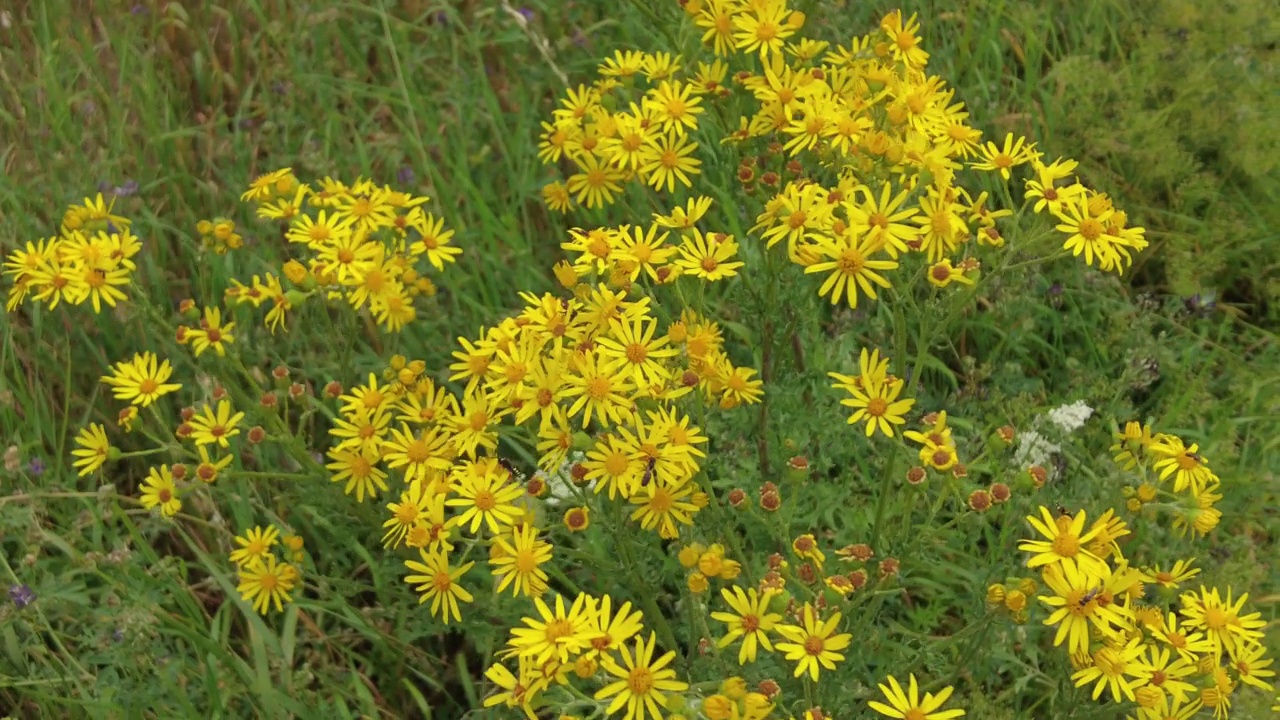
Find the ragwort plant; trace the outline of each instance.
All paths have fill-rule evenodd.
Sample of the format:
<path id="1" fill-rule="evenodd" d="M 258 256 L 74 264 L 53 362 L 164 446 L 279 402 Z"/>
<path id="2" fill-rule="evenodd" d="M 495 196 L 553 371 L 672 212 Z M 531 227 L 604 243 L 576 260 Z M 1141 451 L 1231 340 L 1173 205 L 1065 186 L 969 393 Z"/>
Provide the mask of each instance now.
<path id="1" fill-rule="evenodd" d="M 199 362 L 203 376 L 176 377 L 170 360 L 147 348 L 103 371 L 120 411 L 114 428 L 93 422 L 76 436 L 73 467 L 109 483 L 112 464 L 144 457 L 151 464 L 135 501 L 193 533 L 239 481 L 337 482 L 352 501 L 385 507 L 381 542 L 441 629 L 490 617 L 506 623 L 507 638 L 486 671 L 484 706 L 527 716 L 742 719 L 847 717 L 866 709 L 894 719 L 937 720 L 965 715 L 960 701 L 998 688 L 966 687 L 965 667 L 998 622 L 1062 653 L 1069 683 L 1141 720 L 1227 715 L 1244 685 L 1271 691 L 1259 617 L 1233 589 L 1193 587 L 1195 557 L 1165 557 L 1134 565 L 1122 547 L 1134 527 L 1166 525 L 1195 540 L 1218 526 L 1223 486 L 1196 445 L 1127 419 L 1110 450 L 1131 481 L 1114 508 L 1050 509 L 1036 495 L 1059 471 L 1038 456 L 1039 429 L 985 428 L 919 405 L 936 344 L 945 343 L 994 279 L 1074 255 L 1101 272 L 1123 273 L 1147 242 L 1108 197 L 1078 182 L 1072 159 L 1049 160 L 1025 137 L 985 141 L 944 79 L 929 75 L 917 19 L 894 12 L 846 45 L 805 37 L 807 18 L 780 0 L 687 0 L 680 23 L 653 13 L 667 50 L 613 52 L 592 82 L 571 87 L 544 126 L 538 156 L 561 175 L 542 191 L 549 208 L 591 220 L 564 240 L 558 293 L 521 293 L 523 308 L 462 339 L 445 369 L 396 354 L 367 376 L 328 380 L 319 393 L 283 366 L 267 373 L 244 362 L 241 347 L 295 327 L 301 314 L 336 314 L 394 336 L 421 322 L 461 248 L 422 198 L 364 179 L 303 181 L 287 167 L 255 179 L 242 197 L 260 220 L 277 224 L 290 259 L 243 258 L 257 273 L 233 282 L 221 298 L 183 301 L 174 313 L 138 297 L 135 304 Z M 79 313 L 128 302 L 141 240 L 100 196 L 68 209 L 57 233 L 8 256 L 9 308 Z M 214 536 L 246 609 L 269 615 L 308 591 L 308 547 L 282 509 L 267 507 L 234 538 Z M 928 606 L 954 528 L 982 526 L 991 555 L 1025 552 L 1025 572 L 889 641 L 876 626 L 905 604 Z M 214 255 L 244 254 L 234 222 L 214 217 L 194 229 Z M 863 321 L 855 357 L 823 347 L 841 343 L 818 326 Z M 853 427 L 797 442 L 803 412 Z M 1046 691 L 1009 699 L 1021 712 L 1041 712 L 1054 695 Z M 1089 415 L 1068 405 L 1049 420 L 1066 429 Z M 866 496 L 866 509 L 814 507 Z M 162 411 L 189 397 L 175 424 Z M 843 489 L 832 495 L 817 461 Z M 859 645 L 883 649 L 883 657 L 856 654 Z"/>

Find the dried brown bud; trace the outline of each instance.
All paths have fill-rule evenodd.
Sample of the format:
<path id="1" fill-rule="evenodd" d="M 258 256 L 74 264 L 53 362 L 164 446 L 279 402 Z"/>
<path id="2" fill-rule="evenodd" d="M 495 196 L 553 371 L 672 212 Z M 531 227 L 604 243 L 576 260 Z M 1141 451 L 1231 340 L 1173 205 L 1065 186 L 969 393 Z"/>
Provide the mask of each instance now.
<path id="1" fill-rule="evenodd" d="M 992 499 L 995 503 L 1002 503 L 1008 501 L 1011 496 L 1011 488 L 1005 483 L 998 482 L 991 485 L 990 492 Z"/>

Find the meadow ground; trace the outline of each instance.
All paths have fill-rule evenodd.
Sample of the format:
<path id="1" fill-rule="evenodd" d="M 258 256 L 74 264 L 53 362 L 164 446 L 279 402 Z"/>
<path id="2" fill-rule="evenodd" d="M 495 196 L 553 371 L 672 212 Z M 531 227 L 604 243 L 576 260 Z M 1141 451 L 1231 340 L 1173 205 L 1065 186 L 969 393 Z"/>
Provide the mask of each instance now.
<path id="1" fill-rule="evenodd" d="M 57 234 L 65 209 L 101 192 L 143 241 L 127 303 L 95 315 L 89 307 L 21 307 L 0 319 L 0 573 L 10 595 L 0 614 L 0 717 L 503 717 L 520 711 L 482 706 L 496 686 L 484 676 L 531 601 L 481 590 L 482 562 L 470 571 L 476 602 L 445 627 L 404 580 L 407 549 L 383 550 L 381 529 L 399 490 L 357 503 L 315 460 L 280 437 L 324 451 L 336 404 L 321 397 L 331 380 L 352 388 L 399 354 L 422 361 L 441 386 L 463 395 L 446 370 L 459 343 L 524 307 L 519 291 L 565 293 L 552 271 L 571 227 L 649 222 L 649 213 L 699 193 L 747 205 L 726 146 L 707 140 L 702 178 L 674 195 L 630 194 L 620 207 L 556 214 L 543 205 L 543 188 L 557 173 L 539 160 L 539 136 L 568 87 L 594 80 L 598 63 L 617 48 L 692 53 L 699 35 L 674 3 L 623 2 L 161 2 L 17 0 L 0 8 L 0 251 Z M 1280 347 L 1280 179 L 1277 19 L 1263 0 L 1242 0 L 1211 11 L 1195 0 L 1080 0 L 869 3 L 800 1 L 811 36 L 837 43 L 873 30 L 890 9 L 919 14 L 929 73 L 945 78 L 986 136 L 1027 135 L 1047 156 L 1077 158 L 1081 181 L 1112 196 L 1151 242 L 1121 279 L 1070 257 L 1011 255 L 998 279 L 944 301 L 923 281 L 846 312 L 817 297 L 817 280 L 796 272 L 697 293 L 695 306 L 720 321 L 736 362 L 762 371 L 766 403 L 723 411 L 685 405 L 707 435 L 708 525 L 670 544 L 599 504 L 587 533 L 553 529 L 556 592 L 609 592 L 642 607 L 693 688 L 687 697 L 708 697 L 737 664 L 698 643 L 724 633 L 702 610 L 724 610 L 714 572 L 708 594 L 675 555 L 693 541 L 724 544 L 747 578 L 760 578 L 773 551 L 800 568 L 814 560 L 785 541 L 811 531 L 828 551 L 862 541 L 876 545 L 869 586 L 840 600 L 854 645 L 836 680 L 791 685 L 777 700 L 777 717 L 801 717 L 812 703 L 862 718 L 886 675 L 919 674 L 928 690 L 954 685 L 953 705 L 978 718 L 1120 718 L 1134 706 L 1090 701 L 1033 596 L 1029 622 L 989 601 L 989 586 L 1032 576 L 1017 545 L 1037 508 L 1117 512 L 1135 530 L 1123 545 L 1141 567 L 1195 557 L 1202 572 L 1183 586 L 1248 592 L 1269 655 L 1280 650 Z M 256 176 L 287 166 L 302 180 L 366 177 L 426 197 L 464 252 L 438 276 L 403 333 L 386 333 L 370 318 L 312 308 L 289 318 L 288 333 L 269 333 L 242 307 L 234 360 L 194 355 L 174 339 L 182 300 L 215 306 L 232 281 L 275 270 L 293 249 L 239 197 Z M 122 433 L 104 376 L 112 365 L 147 349 L 171 360 L 183 389 L 143 415 L 172 430 L 182 403 L 200 405 L 223 387 L 280 446 L 243 446 L 210 492 L 192 492 L 174 519 L 139 506 L 140 485 L 171 443 Z M 826 372 L 855 373 L 859 348 L 881 346 L 910 376 L 917 411 L 947 410 L 970 474 L 940 473 L 918 487 L 901 482 L 910 458 L 848 426 Z M 1221 481 L 1221 524 L 1205 537 L 1182 537 L 1157 510 L 1126 511 L 1134 482 L 1111 458 L 1112 432 L 1132 419 L 1195 444 Z M 304 580 L 283 612 L 259 614 L 238 597 L 233 537 L 273 521 L 305 540 Z M 88 423 L 102 423 L 121 452 L 104 472 L 79 477 L 71 464 L 75 438 Z M 1051 482 L 1024 488 L 1026 455 L 1001 447 L 995 428 L 1044 433 Z M 744 489 L 753 508 L 765 482 L 780 483 L 785 512 L 733 520 L 732 490 Z M 1276 693 L 1246 686 L 1235 669 L 1231 717 L 1270 718 Z M 234 220 L 245 246 L 214 254 L 196 226 L 222 216 Z M 1081 429 L 1053 437 L 1047 411 L 1081 401 L 1093 411 Z M 540 459 L 526 436 L 503 431 L 498 452 L 527 473 Z M 1015 499 L 979 513 L 965 501 L 995 481 L 1014 486 Z M 752 264 L 767 263 L 747 246 L 754 217 L 716 210 Z M 780 655 L 741 675 L 792 682 Z M 283 409 L 268 419 L 257 398 L 276 387 Z M 541 509 L 538 524 L 556 526 L 563 510 Z M 295 380 L 306 397 L 285 400 Z M 803 455 L 809 471 L 787 469 Z"/>

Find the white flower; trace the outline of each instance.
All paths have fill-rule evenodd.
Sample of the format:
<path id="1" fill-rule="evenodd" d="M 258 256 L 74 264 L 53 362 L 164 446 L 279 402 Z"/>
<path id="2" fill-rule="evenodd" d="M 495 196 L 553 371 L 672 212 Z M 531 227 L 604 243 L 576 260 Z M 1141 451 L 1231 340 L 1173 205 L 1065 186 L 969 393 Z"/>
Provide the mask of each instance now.
<path id="1" fill-rule="evenodd" d="M 1071 433 L 1083 426 L 1093 413 L 1093 409 L 1082 400 L 1071 404 L 1062 406 L 1049 411 L 1047 416 L 1050 422 L 1057 426 L 1065 433 Z"/>
<path id="2" fill-rule="evenodd" d="M 1024 468 L 1036 465 L 1049 468 L 1052 455 L 1060 451 L 1062 446 L 1054 444 L 1034 430 L 1029 430 L 1018 434 L 1017 438 L 1018 446 L 1015 452 L 1014 461 L 1017 466 Z"/>

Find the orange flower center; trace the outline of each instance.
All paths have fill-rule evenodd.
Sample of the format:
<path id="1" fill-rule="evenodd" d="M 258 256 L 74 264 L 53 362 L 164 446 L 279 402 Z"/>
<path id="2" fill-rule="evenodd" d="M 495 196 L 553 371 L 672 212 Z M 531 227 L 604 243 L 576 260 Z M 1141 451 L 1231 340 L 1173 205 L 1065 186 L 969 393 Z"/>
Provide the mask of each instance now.
<path id="1" fill-rule="evenodd" d="M 588 383 L 586 389 L 589 396 L 595 400 L 603 400 L 608 397 L 612 389 L 610 379 L 604 376 L 597 376 Z"/>
<path id="2" fill-rule="evenodd" d="M 628 676 L 627 683 L 628 687 L 633 694 L 643 696 L 649 694 L 653 688 L 654 684 L 653 674 L 648 667 L 641 666 L 632 669 Z"/>
<path id="3" fill-rule="evenodd" d="M 409 462 L 415 464 L 424 462 L 430 458 L 431 454 L 429 446 L 423 439 L 419 438 L 414 440 L 407 445 L 405 449 L 405 455 Z"/>
<path id="4" fill-rule="evenodd" d="M 493 509 L 497 503 L 496 498 L 493 493 L 487 490 L 480 490 L 475 494 L 474 501 L 475 507 L 482 512 L 487 512 Z"/>
<path id="5" fill-rule="evenodd" d="M 1079 539 L 1075 535 L 1067 533 L 1060 533 L 1053 539 L 1052 548 L 1055 554 L 1065 558 L 1073 558 L 1078 554 L 1080 547 Z"/>
<path id="6" fill-rule="evenodd" d="M 824 650 L 824 639 L 819 636 L 811 636 L 805 639 L 803 646 L 806 654 L 817 657 L 821 655 Z"/>
<path id="7" fill-rule="evenodd" d="M 1091 218 L 1080 221 L 1078 229 L 1079 234 L 1089 241 L 1096 241 L 1102 234 L 1104 229 L 1101 223 Z"/>
<path id="8" fill-rule="evenodd" d="M 873 417 L 881 417 L 885 415 L 889 406 L 887 401 L 879 396 L 870 400 L 867 406 L 867 413 Z"/>

